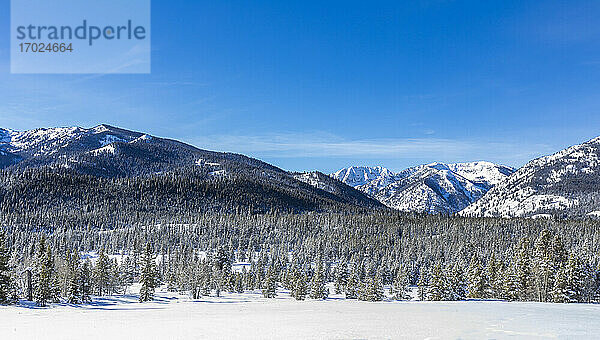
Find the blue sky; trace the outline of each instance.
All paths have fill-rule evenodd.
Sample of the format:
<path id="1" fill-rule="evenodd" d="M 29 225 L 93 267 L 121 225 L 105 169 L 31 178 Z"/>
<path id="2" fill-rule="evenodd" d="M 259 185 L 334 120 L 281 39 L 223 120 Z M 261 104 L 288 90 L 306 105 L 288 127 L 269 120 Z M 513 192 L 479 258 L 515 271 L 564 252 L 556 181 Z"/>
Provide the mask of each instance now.
<path id="1" fill-rule="evenodd" d="M 350 165 L 383 165 L 395 170 L 422 163 L 487 160 L 521 167 L 527 160 L 600 136 L 600 1 L 391 1 L 387 2 L 319 1 L 157 1 L 152 1 L 152 73 L 148 75 L 10 75 L 9 1 L 2 1 L 0 11 L 0 126 L 19 130 L 52 126 L 92 126 L 105 123 L 189 142 L 204 149 L 240 152 L 291 170 L 319 170 L 328 172 Z"/>

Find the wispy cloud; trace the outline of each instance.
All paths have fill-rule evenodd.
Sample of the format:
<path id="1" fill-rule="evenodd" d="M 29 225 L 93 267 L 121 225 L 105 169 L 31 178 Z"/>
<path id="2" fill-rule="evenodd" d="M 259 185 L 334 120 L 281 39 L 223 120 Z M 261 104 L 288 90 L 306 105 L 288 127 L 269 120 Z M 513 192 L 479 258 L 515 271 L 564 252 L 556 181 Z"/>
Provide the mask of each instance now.
<path id="1" fill-rule="evenodd" d="M 345 139 L 331 134 L 317 133 L 306 134 L 291 133 L 287 134 L 270 134 L 258 136 L 225 135 L 205 136 L 188 140 L 199 147 L 207 149 L 221 150 L 265 157 L 280 158 L 308 158 L 337 157 L 363 159 L 428 159 L 432 161 L 461 161 L 486 160 L 502 162 L 512 165 L 519 165 L 528 160 L 551 152 L 552 148 L 548 145 L 538 144 L 524 145 L 519 143 L 473 140 L 464 140 L 437 138 L 409 138 Z"/>

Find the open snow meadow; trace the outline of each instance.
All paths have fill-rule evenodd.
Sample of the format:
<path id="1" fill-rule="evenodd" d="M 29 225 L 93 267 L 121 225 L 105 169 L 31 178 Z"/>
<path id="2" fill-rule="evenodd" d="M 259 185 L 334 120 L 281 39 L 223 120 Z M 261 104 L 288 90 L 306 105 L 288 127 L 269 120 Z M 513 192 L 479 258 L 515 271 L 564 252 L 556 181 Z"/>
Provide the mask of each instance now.
<path id="1" fill-rule="evenodd" d="M 221 297 L 205 297 L 192 301 L 187 295 L 158 291 L 154 302 L 139 303 L 137 294 L 122 295 L 93 299 L 92 304 L 78 305 L 55 304 L 43 309 L 26 302 L 18 306 L 0 307 L 0 333 L 2 339 L 258 339 L 500 339 L 508 338 L 515 339 L 555 338 L 562 339 L 597 339 L 600 332 L 600 304 L 564 304 L 482 301 L 440 302 L 398 301 L 367 302 L 345 300 L 336 294 L 323 301 L 296 301 L 281 289 L 275 299 L 264 299 L 259 291 L 240 294 L 223 293 Z"/>

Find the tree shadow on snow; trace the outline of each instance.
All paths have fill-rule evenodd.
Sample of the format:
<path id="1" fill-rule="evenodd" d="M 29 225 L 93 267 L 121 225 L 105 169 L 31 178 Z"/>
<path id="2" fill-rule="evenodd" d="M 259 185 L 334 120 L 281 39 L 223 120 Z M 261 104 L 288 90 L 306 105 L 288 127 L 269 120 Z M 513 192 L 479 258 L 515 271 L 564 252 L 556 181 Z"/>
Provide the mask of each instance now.
<path id="1" fill-rule="evenodd" d="M 57 307 L 71 307 L 79 309 L 94 310 L 124 310 L 157 309 L 151 304 L 157 305 L 167 304 L 178 298 L 174 297 L 155 297 L 155 299 L 146 303 L 139 303 L 139 295 L 126 294 L 128 295 L 118 295 L 112 296 L 94 297 L 90 303 L 74 304 L 65 302 L 53 303 L 48 303 L 48 305 L 44 307 L 39 306 L 33 301 L 21 300 L 14 306 L 20 308 L 45 310 L 43 309 L 51 309 Z M 141 308 L 115 308 L 119 305 L 137 305 Z"/>

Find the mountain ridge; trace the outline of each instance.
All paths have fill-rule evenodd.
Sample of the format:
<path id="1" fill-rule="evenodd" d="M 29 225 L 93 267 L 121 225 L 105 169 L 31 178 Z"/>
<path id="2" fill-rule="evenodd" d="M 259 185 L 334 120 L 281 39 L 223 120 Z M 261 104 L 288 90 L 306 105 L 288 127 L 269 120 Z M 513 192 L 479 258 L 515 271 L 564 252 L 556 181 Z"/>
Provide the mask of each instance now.
<path id="1" fill-rule="evenodd" d="M 11 207 L 18 210 L 20 206 L 32 206 L 40 210 L 56 208 L 49 206 L 51 201 L 57 206 L 67 206 L 69 211 L 97 205 L 104 205 L 107 197 L 118 196 L 130 205 L 127 210 L 137 211 L 164 209 L 157 205 L 170 204 L 193 207 L 200 210 L 219 210 L 228 211 L 242 208 L 258 212 L 276 210 L 300 212 L 305 211 L 340 211 L 349 209 L 382 208 L 381 203 L 350 187 L 331 192 L 319 189 L 296 179 L 293 174 L 265 162 L 239 154 L 203 150 L 176 140 L 156 137 L 143 133 L 102 124 L 91 128 L 72 127 L 62 128 L 44 128 L 22 131 L 4 129 L 0 130 L 0 173 L 4 183 L 0 183 L 0 208 L 5 212 Z M 123 192 L 136 192 L 131 185 L 142 186 L 142 194 L 152 198 L 153 202 L 140 200 L 136 202 L 123 196 Z M 56 181 L 63 191 L 54 190 L 35 178 L 45 178 L 49 181 Z M 100 179 L 105 187 L 121 192 L 102 191 L 93 187 L 93 182 Z M 23 189 L 47 198 L 41 202 L 38 197 L 23 193 Z M 176 208 L 180 213 L 184 208 Z M 30 202 L 23 201 L 25 196 Z"/>
<path id="2" fill-rule="evenodd" d="M 595 137 L 586 142 L 568 147 L 553 154 L 537 158 L 529 162 L 512 175 L 508 179 L 491 190 L 479 201 L 461 212 L 461 215 L 477 217 L 548 217 L 553 216 L 578 218 L 599 216 L 600 204 L 600 137 Z"/>
<path id="3" fill-rule="evenodd" d="M 484 161 L 448 164 L 437 162 L 411 167 L 395 173 L 384 167 L 351 167 L 342 169 L 330 175 L 377 199 L 388 207 L 404 211 L 453 214 L 463 209 L 481 197 L 492 187 L 514 172 L 513 168 Z"/>

